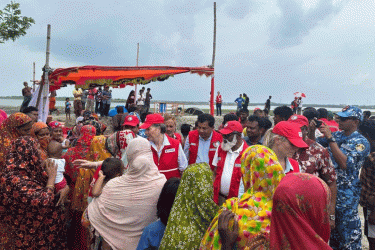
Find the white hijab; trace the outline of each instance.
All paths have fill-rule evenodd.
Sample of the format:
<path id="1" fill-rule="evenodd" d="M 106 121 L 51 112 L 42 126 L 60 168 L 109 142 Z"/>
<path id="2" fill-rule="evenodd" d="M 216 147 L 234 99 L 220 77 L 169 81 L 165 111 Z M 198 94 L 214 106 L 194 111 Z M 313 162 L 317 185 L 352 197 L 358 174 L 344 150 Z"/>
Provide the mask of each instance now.
<path id="1" fill-rule="evenodd" d="M 154 162 L 152 153 L 149 142 L 143 138 L 135 138 L 129 144 L 126 151 L 129 166 L 128 170 L 123 176 L 117 177 L 109 181 L 103 189 L 102 194 L 91 203 L 88 208 L 88 214 L 90 222 L 97 231 L 114 250 L 132 249 L 136 249 L 143 230 L 149 224 L 156 220 L 156 205 L 161 191 L 166 181 L 165 175 L 159 173 L 158 169 Z"/>

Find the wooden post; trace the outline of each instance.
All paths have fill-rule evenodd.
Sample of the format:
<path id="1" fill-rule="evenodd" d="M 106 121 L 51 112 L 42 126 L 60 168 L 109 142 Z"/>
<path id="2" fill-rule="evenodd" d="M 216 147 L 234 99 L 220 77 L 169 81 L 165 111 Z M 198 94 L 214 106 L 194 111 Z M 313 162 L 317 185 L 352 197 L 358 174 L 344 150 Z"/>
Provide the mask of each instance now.
<path id="1" fill-rule="evenodd" d="M 49 65 L 50 47 L 50 42 L 51 30 L 51 26 L 52 25 L 48 24 L 47 29 L 47 37 L 46 56 L 46 63 L 43 69 L 44 73 L 44 81 L 40 83 L 40 84 L 37 101 L 36 106 L 36 108 L 39 108 L 40 101 L 42 93 L 42 91 L 45 86 L 48 87 L 49 80 L 48 76 L 49 70 Z M 43 113 L 45 106 L 46 105 L 42 105 L 42 110 L 39 110 L 38 112 L 39 114 L 43 114 Z"/>
<path id="2" fill-rule="evenodd" d="M 213 43 L 213 50 L 212 65 L 211 63 L 213 69 L 215 66 L 215 62 L 216 44 L 216 2 L 214 2 L 214 26 Z M 214 90 L 215 92 L 214 83 L 214 73 L 211 77 L 211 84 L 210 101 L 210 114 L 213 115 L 214 115 Z"/>
<path id="3" fill-rule="evenodd" d="M 137 52 L 136 65 L 138 68 L 139 58 L 139 43 L 137 43 Z M 134 104 L 136 104 L 137 98 L 137 84 L 135 84 L 135 93 Z"/>
<path id="4" fill-rule="evenodd" d="M 35 62 L 33 62 L 33 92 L 35 92 Z"/>

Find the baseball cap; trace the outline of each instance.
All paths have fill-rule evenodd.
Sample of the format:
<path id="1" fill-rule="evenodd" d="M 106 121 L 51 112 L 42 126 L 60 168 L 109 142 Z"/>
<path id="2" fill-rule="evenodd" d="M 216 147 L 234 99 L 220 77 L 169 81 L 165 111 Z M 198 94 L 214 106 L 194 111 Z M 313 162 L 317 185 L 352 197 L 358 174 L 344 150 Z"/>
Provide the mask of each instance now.
<path id="1" fill-rule="evenodd" d="M 123 122 L 122 126 L 130 126 L 134 127 L 138 125 L 139 124 L 139 120 L 137 116 L 133 115 L 127 115 L 124 120 L 124 124 Z"/>
<path id="2" fill-rule="evenodd" d="M 357 107 L 353 106 L 347 106 L 343 108 L 341 112 L 335 114 L 341 117 L 354 117 L 361 121 L 363 120 L 363 113 L 361 109 Z"/>
<path id="3" fill-rule="evenodd" d="M 150 127 L 151 125 L 156 124 L 163 124 L 164 122 L 164 117 L 159 114 L 149 114 L 148 116 L 147 114 L 145 121 L 140 127 L 142 129 L 146 129 Z"/>
<path id="4" fill-rule="evenodd" d="M 302 133 L 299 124 L 286 121 L 281 121 L 273 128 L 272 133 L 280 135 L 285 137 L 295 146 L 299 148 L 306 148 L 309 146 L 303 141 L 302 137 Z"/>
<path id="5" fill-rule="evenodd" d="M 226 135 L 235 132 L 242 133 L 243 128 L 242 127 L 241 123 L 237 121 L 228 121 L 224 126 L 224 128 L 219 131 L 220 133 Z"/>
<path id="6" fill-rule="evenodd" d="M 288 120 L 288 122 L 294 123 L 299 125 L 299 127 L 308 126 L 309 126 L 309 123 L 307 117 L 306 117 L 302 115 L 292 115 Z"/>

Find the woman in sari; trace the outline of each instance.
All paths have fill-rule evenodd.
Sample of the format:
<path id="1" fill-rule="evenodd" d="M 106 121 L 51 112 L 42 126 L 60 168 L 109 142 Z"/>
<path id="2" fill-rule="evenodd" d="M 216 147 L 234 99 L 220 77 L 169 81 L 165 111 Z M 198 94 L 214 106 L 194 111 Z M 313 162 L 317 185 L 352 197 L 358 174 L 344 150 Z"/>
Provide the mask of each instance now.
<path id="1" fill-rule="evenodd" d="M 235 220 L 237 221 L 239 230 L 237 239 L 234 243 L 238 249 L 243 249 L 257 245 L 263 242 L 268 242 L 270 229 L 271 215 L 273 204 L 272 197 L 280 181 L 285 176 L 282 167 L 279 163 L 275 153 L 270 149 L 261 145 L 256 145 L 248 148 L 243 154 L 241 160 L 242 161 L 241 168 L 243 182 L 246 192 L 239 198 L 234 198 L 228 199 L 212 222 L 204 236 L 199 249 L 222 249 L 222 241 L 218 229 L 218 217 L 224 210 L 228 210 L 235 214 Z"/>
<path id="2" fill-rule="evenodd" d="M 121 130 L 123 131 L 116 132 L 111 135 L 107 140 L 105 146 L 109 153 L 110 152 L 112 156 L 122 160 L 124 164 L 125 168 L 127 168 L 128 160 L 127 162 L 126 154 L 125 152 L 131 140 L 135 138 L 137 136 L 130 130 Z"/>
<path id="3" fill-rule="evenodd" d="M 50 144 L 51 139 L 49 129 L 46 123 L 42 122 L 37 122 L 32 125 L 32 133 L 38 141 L 39 143 L 38 151 L 39 151 L 42 162 L 48 158 L 47 149 L 49 142 Z"/>
<path id="4" fill-rule="evenodd" d="M 77 179 L 79 171 L 77 167 L 73 163 L 73 161 L 81 159 L 86 159 L 91 144 L 93 139 L 96 134 L 96 130 L 94 126 L 90 125 L 86 125 L 81 128 L 80 135 L 75 146 L 69 149 L 63 157 L 66 161 L 65 173 L 70 177 L 70 181 L 69 185 L 73 191 L 72 198 L 72 203 L 70 208 L 71 220 L 72 218 L 71 226 L 68 237 L 68 243 L 72 245 L 70 245 L 70 249 L 76 249 L 83 250 L 87 249 L 88 244 L 87 241 L 88 238 L 86 230 L 81 224 L 81 219 L 83 212 L 83 207 L 82 203 L 83 197 L 83 189 L 85 189 L 85 186 L 78 182 L 81 181 L 81 178 Z M 90 183 L 88 179 L 87 187 Z M 75 187 L 77 184 L 77 190 Z"/>
<path id="5" fill-rule="evenodd" d="M 6 120 L 8 116 L 6 112 L 5 111 L 0 109 L 0 124 L 5 120 Z"/>
<path id="6" fill-rule="evenodd" d="M 65 220 L 63 206 L 56 205 L 56 196 L 54 193 L 54 185 L 56 174 L 56 166 L 48 162 L 44 165 L 41 160 L 38 149 L 38 144 L 34 138 L 28 136 L 21 137 L 14 141 L 11 149 L 6 158 L 6 169 L 0 170 L 0 220 L 7 225 L 12 245 L 6 247 L 1 249 L 31 249 L 35 250 L 44 249 L 66 249 Z"/>
<path id="7" fill-rule="evenodd" d="M 77 173 L 76 184 L 75 184 L 72 203 L 72 208 L 78 211 L 82 212 L 87 208 L 89 192 L 95 172 L 95 168 L 76 168 Z M 94 136 L 92 140 L 86 157 L 81 159 L 85 159 L 92 162 L 101 162 L 108 158 L 112 156 L 109 151 L 105 149 L 105 144 L 108 138 L 102 135 L 99 129 L 99 135 L 96 131 L 96 136 Z"/>
<path id="8" fill-rule="evenodd" d="M 24 135 L 30 135 L 31 130 L 32 126 L 32 119 L 28 115 L 21 113 L 14 113 L 7 118 L 0 126 L 0 169 L 4 168 L 5 158 L 10 150 L 12 141 Z"/>
<path id="9" fill-rule="evenodd" d="M 213 174 L 207 163 L 200 163 L 191 165 L 184 171 L 177 193 L 168 221 L 163 238 L 160 245 L 160 250 L 167 249 L 198 249 L 203 236 L 219 208 L 213 200 Z"/>
<path id="10" fill-rule="evenodd" d="M 329 211 L 330 199 L 330 190 L 324 181 L 317 177 L 306 173 L 294 173 L 283 178 L 275 192 L 273 200 L 274 206 L 272 214 L 270 238 L 271 249 L 280 250 L 301 250 L 320 249 L 318 250 L 332 249 L 327 243 L 330 237 Z"/>
<path id="11" fill-rule="evenodd" d="M 94 199 L 88 206 L 88 216 L 91 224 L 99 235 L 104 239 L 104 245 L 108 245 L 114 250 L 123 250 L 121 249 L 135 250 L 144 228 L 149 224 L 156 221 L 156 207 L 159 196 L 166 180 L 165 176 L 160 174 L 157 167 L 154 162 L 153 157 L 149 143 L 146 139 L 140 138 L 134 138 L 130 143 L 126 152 L 129 165 L 128 171 L 124 175 L 112 179 L 105 185 L 100 196 Z"/>

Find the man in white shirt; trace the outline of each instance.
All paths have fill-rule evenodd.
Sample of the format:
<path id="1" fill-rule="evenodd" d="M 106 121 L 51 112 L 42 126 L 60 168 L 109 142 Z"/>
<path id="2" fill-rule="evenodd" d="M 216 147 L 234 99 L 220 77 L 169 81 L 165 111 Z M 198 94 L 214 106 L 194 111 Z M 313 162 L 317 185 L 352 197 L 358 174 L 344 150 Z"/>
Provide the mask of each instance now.
<path id="1" fill-rule="evenodd" d="M 237 197 L 244 193 L 242 181 L 241 164 L 241 156 L 248 146 L 246 142 L 241 138 L 242 126 L 240 122 L 236 121 L 230 121 L 219 131 L 223 137 L 223 141 L 216 151 L 212 164 L 215 168 L 214 173 L 215 173 L 214 190 L 214 200 L 220 207 L 228 198 Z"/>

